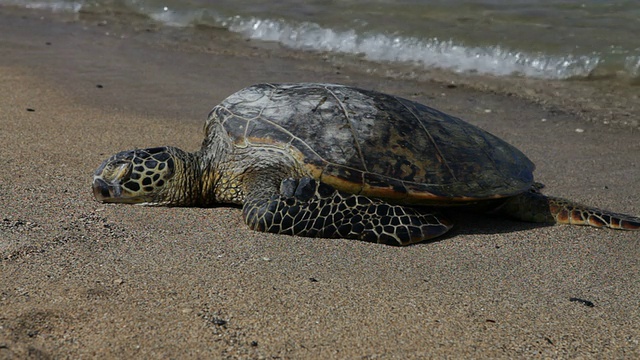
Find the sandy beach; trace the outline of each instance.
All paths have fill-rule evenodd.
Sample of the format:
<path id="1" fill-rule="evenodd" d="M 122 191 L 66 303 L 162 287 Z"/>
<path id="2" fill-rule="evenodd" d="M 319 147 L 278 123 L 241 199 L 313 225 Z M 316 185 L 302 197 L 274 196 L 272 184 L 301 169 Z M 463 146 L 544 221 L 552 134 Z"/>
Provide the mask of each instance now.
<path id="1" fill-rule="evenodd" d="M 194 152 L 201 145 L 203 121 L 211 108 L 228 95 L 250 84 L 261 82 L 325 82 L 342 83 L 400 95 L 466 119 L 518 147 L 537 164 L 536 180 L 546 184 L 546 193 L 621 212 L 640 216 L 640 132 L 637 127 L 589 122 L 560 107 L 543 106 L 515 96 L 430 81 L 404 81 L 336 67 L 318 55 L 280 56 L 277 48 L 238 39 L 236 35 L 211 30 L 206 48 L 175 38 L 176 47 L 155 40 L 162 30 L 94 20 L 69 21 L 38 13 L 0 9 L 0 158 L 4 167 L 0 173 L 0 359 L 27 358 L 361 358 L 365 359 L 460 358 L 640 358 L 640 233 L 581 227 L 540 225 L 482 216 L 460 215 L 451 234 L 433 242 L 402 248 L 346 240 L 301 238 L 252 232 L 243 223 L 238 208 L 161 208 L 102 204 L 94 201 L 90 185 L 93 170 L 109 155 L 131 148 L 170 145 Z M 637 112 L 625 120 L 639 121 Z"/>

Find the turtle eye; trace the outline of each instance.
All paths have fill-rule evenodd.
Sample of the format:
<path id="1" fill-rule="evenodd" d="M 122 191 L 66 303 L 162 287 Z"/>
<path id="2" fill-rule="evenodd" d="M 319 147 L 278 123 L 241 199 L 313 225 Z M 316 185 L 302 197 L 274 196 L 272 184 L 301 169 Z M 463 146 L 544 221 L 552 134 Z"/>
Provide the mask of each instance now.
<path id="1" fill-rule="evenodd" d="M 127 162 L 128 163 L 123 163 L 119 165 L 115 168 L 113 173 L 114 177 L 114 179 L 120 179 L 120 180 L 128 178 L 131 172 L 131 164 Z"/>

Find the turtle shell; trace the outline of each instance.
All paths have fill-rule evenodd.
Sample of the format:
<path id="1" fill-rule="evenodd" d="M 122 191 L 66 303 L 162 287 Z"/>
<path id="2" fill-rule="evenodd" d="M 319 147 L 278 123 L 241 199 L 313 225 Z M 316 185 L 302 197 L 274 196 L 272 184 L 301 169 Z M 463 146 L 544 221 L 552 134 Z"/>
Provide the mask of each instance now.
<path id="1" fill-rule="evenodd" d="M 346 192 L 381 198 L 400 203 L 417 204 L 443 204 L 460 203 L 511 196 L 528 190 L 533 182 L 534 164 L 519 150 L 493 135 L 460 119 L 413 101 L 373 91 L 331 84 L 259 84 L 244 89 L 230 96 L 211 112 L 206 128 L 210 131 L 212 123 L 219 121 L 235 146 L 274 146 L 290 152 L 311 176 Z"/>

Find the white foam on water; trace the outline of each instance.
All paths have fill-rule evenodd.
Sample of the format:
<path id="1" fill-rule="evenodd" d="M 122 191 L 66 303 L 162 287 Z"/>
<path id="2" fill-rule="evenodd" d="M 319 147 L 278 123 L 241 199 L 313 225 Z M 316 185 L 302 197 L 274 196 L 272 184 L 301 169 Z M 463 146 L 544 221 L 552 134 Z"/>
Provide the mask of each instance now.
<path id="1" fill-rule="evenodd" d="M 168 26 L 181 27 L 185 27 L 197 24 L 202 22 L 204 11 L 194 11 L 182 12 L 171 9 L 167 7 L 160 8 L 162 9 L 148 11 L 146 15 L 156 21 Z"/>
<path id="2" fill-rule="evenodd" d="M 289 48 L 310 51 L 320 51 L 356 55 L 375 62 L 395 62 L 416 64 L 428 68 L 440 68 L 458 72 L 470 72 L 503 76 L 514 75 L 550 79 L 562 79 L 587 76 L 598 66 L 601 60 L 598 56 L 551 56 L 544 54 L 533 54 L 507 49 L 498 45 L 486 47 L 468 47 L 450 40 L 442 40 L 435 38 L 425 40 L 412 37 L 393 36 L 382 34 L 359 34 L 353 29 L 341 31 L 323 27 L 315 23 L 305 22 L 298 24 L 290 24 L 284 21 L 236 16 L 225 18 L 206 10 L 192 10 L 184 12 L 164 7 L 151 11 L 147 9 L 145 13 L 154 20 L 169 26 L 185 27 L 200 24 L 221 26 L 252 39 L 277 42 Z"/>
<path id="3" fill-rule="evenodd" d="M 82 2 L 68 1 L 35 1 L 13 0 L 1 0 L 0 5 L 16 6 L 23 7 L 28 9 L 47 10 L 57 12 L 66 12 L 77 13 L 81 10 L 83 6 Z"/>
<path id="4" fill-rule="evenodd" d="M 501 76 L 512 75 L 522 75 L 530 77 L 556 79 L 586 76 L 598 66 L 600 59 L 596 56 L 551 56 L 544 54 L 530 54 L 497 46 L 481 47 L 468 47 L 450 40 L 442 40 L 435 38 L 425 40 L 411 37 L 393 36 L 382 34 L 358 34 L 354 30 L 338 31 L 311 23 L 292 25 L 281 21 L 264 19 L 234 17 L 221 22 L 231 31 L 241 33 L 249 38 L 266 41 L 274 41 L 295 49 L 322 51 L 360 55 L 371 61 L 400 62 L 418 64 L 428 68 L 432 67 L 446 69 L 458 72 L 474 72 Z"/>
<path id="5" fill-rule="evenodd" d="M 152 19 L 168 26 L 183 27 L 198 25 L 221 26 L 252 39 L 276 42 L 293 49 L 357 55 L 374 62 L 408 63 L 426 68 L 439 68 L 461 73 L 475 73 L 508 76 L 512 75 L 548 79 L 584 78 L 597 73 L 596 69 L 608 68 L 607 73 L 618 72 L 634 78 L 640 77 L 640 56 L 633 52 L 612 63 L 609 55 L 597 53 L 586 55 L 554 55 L 546 53 L 535 53 L 517 50 L 498 45 L 470 46 L 450 39 L 424 38 L 360 31 L 353 29 L 338 30 L 310 22 L 292 22 L 254 17 L 234 16 L 230 17 L 222 16 L 211 9 L 187 6 L 181 8 L 160 6 L 157 2 L 133 0 L 124 0 L 125 6 L 135 12 L 147 15 Z M 0 4 L 21 6 L 30 8 L 69 12 L 89 11 L 93 2 L 58 0 L 46 1 L 0 0 Z M 98 5 L 103 6 L 102 1 L 97 1 Z"/>
<path id="6" fill-rule="evenodd" d="M 624 66 L 625 70 L 626 71 L 634 78 L 640 78 L 640 55 L 636 56 L 628 56 L 625 58 L 625 62 Z"/>

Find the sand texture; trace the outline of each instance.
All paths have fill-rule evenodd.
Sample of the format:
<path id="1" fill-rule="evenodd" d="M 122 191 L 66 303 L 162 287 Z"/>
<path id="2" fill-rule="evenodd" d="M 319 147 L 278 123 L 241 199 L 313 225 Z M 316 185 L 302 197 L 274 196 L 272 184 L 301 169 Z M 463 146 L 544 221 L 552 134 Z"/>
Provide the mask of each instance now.
<path id="1" fill-rule="evenodd" d="M 399 358 L 640 358 L 640 233 L 567 226 L 544 226 L 488 217 L 460 215 L 453 232 L 439 241 L 402 248 L 345 240 L 299 238 L 252 232 L 243 223 L 238 208 L 160 208 L 102 204 L 94 201 L 90 187 L 92 173 L 102 160 L 120 150 L 170 144 L 193 152 L 201 146 L 203 122 L 209 110 L 226 96 L 252 83 L 302 81 L 343 83 L 400 95 L 460 116 L 517 146 L 537 164 L 536 179 L 547 184 L 545 192 L 625 213 L 640 214 L 640 135 L 636 128 L 588 123 L 558 108 L 549 109 L 514 97 L 435 82 L 402 81 L 334 67 L 319 55 L 279 56 L 277 49 L 238 40 L 229 34 L 212 32 L 206 49 L 172 46 L 154 41 L 160 31 L 86 21 L 70 22 L 5 10 L 0 11 L 0 318 L 0 359 L 25 358 Z"/>

